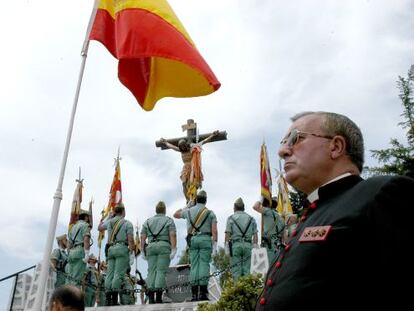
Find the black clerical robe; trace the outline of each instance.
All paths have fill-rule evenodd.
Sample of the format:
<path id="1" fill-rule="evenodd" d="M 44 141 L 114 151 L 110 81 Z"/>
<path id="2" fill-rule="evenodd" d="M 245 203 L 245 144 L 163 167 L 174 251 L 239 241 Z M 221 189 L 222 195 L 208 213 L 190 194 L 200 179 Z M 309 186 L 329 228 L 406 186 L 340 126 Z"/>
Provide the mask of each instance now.
<path id="1" fill-rule="evenodd" d="M 378 310 L 389 309 L 389 305 L 402 305 L 406 302 L 411 310 L 414 304 L 413 278 L 414 264 L 414 206 L 413 202 L 414 190 L 414 179 L 398 176 L 376 177 L 364 180 L 358 176 L 352 175 L 326 185 L 319 189 L 319 200 L 312 204 L 300 221 L 294 236 L 271 267 L 265 280 L 265 287 L 256 305 L 256 310 Z"/>

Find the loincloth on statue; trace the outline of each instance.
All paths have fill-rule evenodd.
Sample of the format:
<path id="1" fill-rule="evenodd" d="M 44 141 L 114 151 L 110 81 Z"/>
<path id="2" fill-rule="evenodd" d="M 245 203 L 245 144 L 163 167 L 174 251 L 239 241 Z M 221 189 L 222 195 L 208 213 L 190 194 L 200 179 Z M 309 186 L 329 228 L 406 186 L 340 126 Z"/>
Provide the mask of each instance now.
<path id="1" fill-rule="evenodd" d="M 183 166 L 180 176 L 181 181 L 184 183 L 185 183 L 189 182 L 191 174 L 191 163 L 185 163 Z M 200 185 L 203 180 L 203 175 L 200 171 L 200 179 L 199 177 Z"/>
<path id="2" fill-rule="evenodd" d="M 187 183 L 190 177 L 191 171 L 191 164 L 189 163 L 185 163 L 183 166 L 181 173 L 180 178 L 183 183 Z"/>

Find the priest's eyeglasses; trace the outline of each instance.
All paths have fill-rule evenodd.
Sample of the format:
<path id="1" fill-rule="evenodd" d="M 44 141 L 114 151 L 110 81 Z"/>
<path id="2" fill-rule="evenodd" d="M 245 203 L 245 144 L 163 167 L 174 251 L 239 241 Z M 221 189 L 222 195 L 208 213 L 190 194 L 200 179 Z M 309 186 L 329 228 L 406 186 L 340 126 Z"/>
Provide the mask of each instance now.
<path id="1" fill-rule="evenodd" d="M 309 135 L 320 138 L 331 139 L 333 138 L 333 136 L 321 135 L 316 134 L 307 132 L 300 131 L 296 129 L 292 129 L 290 133 L 279 143 L 282 145 L 287 145 L 290 147 L 291 147 L 298 143 L 298 142 L 301 137 L 305 137 Z"/>

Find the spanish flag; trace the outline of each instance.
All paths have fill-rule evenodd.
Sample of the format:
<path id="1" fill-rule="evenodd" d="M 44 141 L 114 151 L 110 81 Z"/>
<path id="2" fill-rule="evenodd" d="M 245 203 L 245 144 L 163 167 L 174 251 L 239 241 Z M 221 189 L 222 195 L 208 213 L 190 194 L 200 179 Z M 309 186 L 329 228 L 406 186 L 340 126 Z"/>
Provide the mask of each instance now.
<path id="1" fill-rule="evenodd" d="M 144 110 L 148 111 L 152 110 L 158 100 L 164 97 L 192 97 L 206 95 L 215 91 L 220 87 L 220 83 L 206 62 L 200 54 L 190 37 L 166 0 L 100 0 L 95 20 L 89 38 L 101 42 L 118 61 L 118 76 L 121 82 L 130 90 Z"/>
<path id="2" fill-rule="evenodd" d="M 260 171 L 261 191 L 261 195 L 262 197 L 267 199 L 270 204 L 271 204 L 272 200 L 272 184 L 270 168 L 267 150 L 266 144 L 264 142 L 261 147 L 260 156 Z"/>

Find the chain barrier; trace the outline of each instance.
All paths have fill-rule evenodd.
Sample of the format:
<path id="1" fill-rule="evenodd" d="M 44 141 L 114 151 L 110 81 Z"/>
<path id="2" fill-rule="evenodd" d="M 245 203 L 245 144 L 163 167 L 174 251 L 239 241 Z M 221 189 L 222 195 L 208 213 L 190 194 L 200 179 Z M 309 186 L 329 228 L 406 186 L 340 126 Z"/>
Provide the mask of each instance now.
<path id="1" fill-rule="evenodd" d="M 186 287 L 191 286 L 194 284 L 198 284 L 202 281 L 208 280 L 212 277 L 217 277 L 225 272 L 230 270 L 238 266 L 244 264 L 242 263 L 250 259 L 252 255 L 248 255 L 240 261 L 221 270 L 218 270 L 206 276 L 193 281 L 189 281 L 181 283 L 174 284 L 169 286 L 162 289 L 166 291 L 182 287 Z M 57 271 L 55 272 L 65 276 L 66 280 L 78 286 L 89 287 L 95 290 L 103 290 L 107 289 L 103 286 L 95 285 L 93 283 L 87 282 L 80 280 L 74 278 L 68 274 L 62 271 Z M 138 293 L 144 292 L 146 291 L 139 288 L 133 290 L 123 289 L 118 290 L 119 294 L 131 294 L 131 292 Z M 137 279 L 134 283 L 134 287 L 136 285 Z M 101 274 L 98 275 L 101 276 Z"/>

